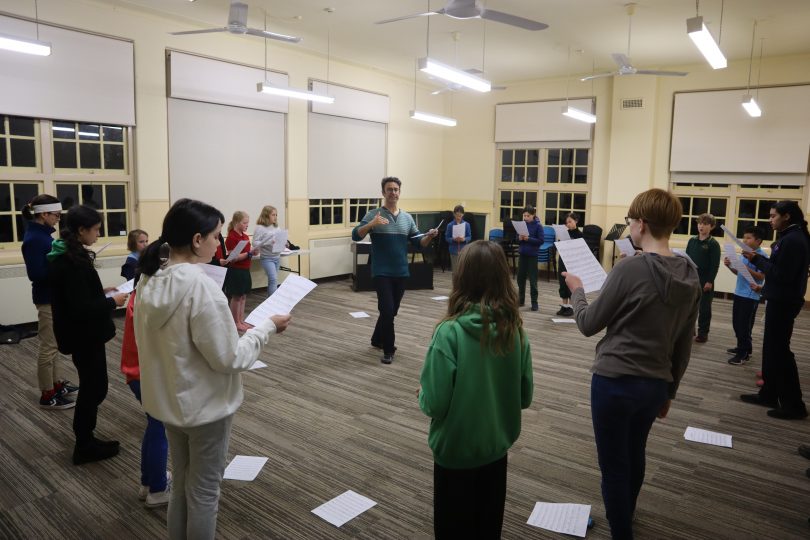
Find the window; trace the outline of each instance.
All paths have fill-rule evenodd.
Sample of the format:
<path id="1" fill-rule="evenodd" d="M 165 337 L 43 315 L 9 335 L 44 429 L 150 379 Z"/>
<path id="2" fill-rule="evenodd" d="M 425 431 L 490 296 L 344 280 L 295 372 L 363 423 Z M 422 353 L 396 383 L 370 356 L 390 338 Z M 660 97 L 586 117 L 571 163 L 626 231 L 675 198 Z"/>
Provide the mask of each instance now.
<path id="1" fill-rule="evenodd" d="M 769 221 L 770 210 L 772 205 L 778 201 L 774 199 L 755 199 L 741 198 L 738 202 L 736 235 L 741 238 L 746 228 L 750 226 L 757 226 L 763 231 L 763 240 L 768 241 L 774 241 L 776 234 L 771 227 Z"/>
<path id="2" fill-rule="evenodd" d="M 524 191 L 500 190 L 500 210 L 499 215 L 500 222 L 511 219 L 521 219 L 523 208 L 528 205 L 532 206 L 536 208 L 537 204 L 537 191 Z"/>
<path id="3" fill-rule="evenodd" d="M 32 118 L 9 116 L 0 116 L 0 168 L 31 169 L 37 168 L 38 162 L 37 145 L 38 122 Z"/>
<path id="4" fill-rule="evenodd" d="M 349 221 L 351 225 L 355 225 L 360 222 L 365 215 L 367 213 L 371 210 L 380 206 L 380 200 L 376 198 L 353 198 L 349 200 Z"/>
<path id="5" fill-rule="evenodd" d="M 697 223 L 697 217 L 704 213 L 711 213 L 716 219 L 716 227 L 711 231 L 712 236 L 720 237 L 724 234 L 720 226 L 726 224 L 728 199 L 716 197 L 687 197 L 683 196 L 679 198 L 683 207 L 683 215 L 679 224 L 673 233 L 693 236 L 698 234 Z"/>
<path id="6" fill-rule="evenodd" d="M 547 183 L 574 184 L 587 184 L 588 178 L 588 165 L 589 149 L 550 149 L 548 152 L 548 162 L 546 178 Z"/>
<path id="7" fill-rule="evenodd" d="M 586 207 L 587 194 L 574 192 L 545 192 L 545 210 L 542 218 L 544 223 L 548 225 L 555 224 L 564 224 L 567 214 L 571 212 L 576 212 L 580 217 L 579 221 L 580 227 L 586 223 Z"/>
<path id="8" fill-rule="evenodd" d="M 344 199 L 310 199 L 309 203 L 310 213 L 310 225 L 324 225 L 343 224 Z"/>
<path id="9" fill-rule="evenodd" d="M 120 126 L 53 121 L 52 126 L 53 152 L 53 165 L 54 169 L 124 171 L 126 167 L 126 152 L 125 129 Z"/>
<path id="10" fill-rule="evenodd" d="M 540 149 L 516 149 L 514 150 L 503 150 L 501 153 L 501 182 L 524 182 L 537 183 L 539 176 L 539 163 Z"/>
<path id="11" fill-rule="evenodd" d="M 102 214 L 101 236 L 126 236 L 128 231 L 126 185 L 122 184 L 102 183 L 60 183 L 56 183 L 56 195 L 65 210 L 77 204 L 83 204 L 93 207 Z"/>
<path id="12" fill-rule="evenodd" d="M 22 242 L 25 230 L 25 221 L 22 215 L 22 210 L 25 205 L 40 192 L 40 183 L 6 182 L 0 182 L 0 243 Z"/>

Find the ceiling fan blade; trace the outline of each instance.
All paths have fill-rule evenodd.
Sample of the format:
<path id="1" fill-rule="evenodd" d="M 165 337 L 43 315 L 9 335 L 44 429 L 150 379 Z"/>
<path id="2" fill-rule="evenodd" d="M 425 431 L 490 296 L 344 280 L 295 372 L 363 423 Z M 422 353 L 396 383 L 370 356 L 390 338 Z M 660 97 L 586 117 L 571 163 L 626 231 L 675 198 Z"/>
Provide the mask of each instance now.
<path id="1" fill-rule="evenodd" d="M 443 14 L 444 10 L 443 10 L 420 13 L 404 16 L 383 20 L 374 22 L 376 24 L 385 24 L 393 22 L 415 18 L 434 15 Z"/>
<path id="2" fill-rule="evenodd" d="M 548 28 L 547 24 L 498 11 L 487 9 L 481 13 L 481 18 L 495 22 L 498 22 L 531 31 L 538 31 Z"/>
<path id="3" fill-rule="evenodd" d="M 632 67 L 630 58 L 626 55 L 621 53 L 613 53 L 611 56 L 616 64 L 621 68 L 630 68 Z"/>
<path id="4" fill-rule="evenodd" d="M 665 76 L 685 76 L 689 73 L 687 72 L 663 71 L 655 70 L 637 70 L 636 74 L 650 75 Z"/>
<path id="5" fill-rule="evenodd" d="M 184 35 L 199 34 L 221 32 L 227 32 L 229 28 L 226 27 L 222 28 L 218 28 L 199 30 L 186 31 L 176 32 L 170 32 L 169 35 Z"/>
<path id="6" fill-rule="evenodd" d="M 298 43 L 303 39 L 299 37 L 286 35 L 252 28 L 248 28 L 246 31 L 247 34 L 286 42 L 291 43 Z"/>
<path id="7" fill-rule="evenodd" d="M 609 77 L 619 74 L 616 72 L 608 72 L 606 73 L 594 74 L 594 75 L 583 77 L 579 79 L 579 80 L 583 82 L 595 79 Z"/>

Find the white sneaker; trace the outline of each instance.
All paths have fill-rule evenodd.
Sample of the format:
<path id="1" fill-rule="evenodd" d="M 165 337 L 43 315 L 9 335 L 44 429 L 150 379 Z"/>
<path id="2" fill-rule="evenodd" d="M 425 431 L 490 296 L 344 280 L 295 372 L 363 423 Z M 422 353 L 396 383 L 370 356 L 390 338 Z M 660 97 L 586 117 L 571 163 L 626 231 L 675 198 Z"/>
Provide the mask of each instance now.
<path id="1" fill-rule="evenodd" d="M 153 493 L 148 493 L 145 502 L 145 507 L 153 508 L 168 505 L 171 495 L 171 485 L 167 484 L 165 491 Z"/>
<path id="2" fill-rule="evenodd" d="M 149 494 L 149 485 L 141 485 L 139 489 L 138 496 L 139 501 L 146 501 Z M 172 479 L 172 475 L 170 471 L 166 471 L 167 483 L 167 489 L 171 485 Z"/>

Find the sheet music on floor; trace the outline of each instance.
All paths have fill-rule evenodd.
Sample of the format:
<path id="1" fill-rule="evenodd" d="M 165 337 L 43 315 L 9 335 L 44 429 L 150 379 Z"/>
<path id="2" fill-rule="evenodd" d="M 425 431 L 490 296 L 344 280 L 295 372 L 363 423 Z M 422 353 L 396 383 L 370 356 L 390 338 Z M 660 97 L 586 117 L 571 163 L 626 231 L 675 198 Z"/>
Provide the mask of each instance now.
<path id="1" fill-rule="evenodd" d="M 267 457 L 261 457 L 237 455 L 225 469 L 223 478 L 227 479 L 247 481 L 254 481 L 268 459 Z"/>
<path id="2" fill-rule="evenodd" d="M 571 239 L 567 226 L 563 225 L 551 225 L 555 232 L 556 241 L 567 241 Z"/>
<path id="3" fill-rule="evenodd" d="M 737 255 L 733 244 L 729 243 L 724 243 L 724 247 L 725 257 L 729 259 L 732 268 L 736 270 L 739 276 L 742 276 L 749 284 L 754 285 L 756 283 L 747 266 L 742 261 L 738 255 Z"/>
<path id="4" fill-rule="evenodd" d="M 226 257 L 226 262 L 231 262 L 237 258 L 242 252 L 242 251 L 249 241 L 245 240 L 240 240 L 234 248 L 230 252 L 227 258 Z"/>
<path id="5" fill-rule="evenodd" d="M 246 317 L 245 322 L 254 326 L 258 325 L 273 315 L 278 315 L 289 314 L 297 303 L 316 287 L 316 284 L 308 279 L 301 277 L 297 275 L 291 274 L 282 283 L 274 293 L 258 306 Z"/>
<path id="6" fill-rule="evenodd" d="M 376 505 L 377 503 L 368 498 L 349 490 L 342 494 L 323 504 L 312 510 L 312 512 L 333 525 L 340 527 L 347 522 Z"/>
<path id="7" fill-rule="evenodd" d="M 105 296 L 109 298 L 115 295 L 124 293 L 129 294 L 134 290 L 134 279 L 128 281 L 123 284 L 118 286 L 113 290 L 106 293 L 105 292 Z"/>
<path id="8" fill-rule="evenodd" d="M 587 505 L 567 503 L 549 503 L 537 502 L 527 522 L 529 525 L 560 533 L 582 537 L 586 536 L 588 520 L 591 512 L 591 506 Z"/>
<path id="9" fill-rule="evenodd" d="M 733 232 L 724 225 L 721 225 L 721 228 L 728 237 L 741 248 L 744 252 L 751 252 L 754 250 L 748 246 L 738 238 L 734 234 Z"/>
<path id="10" fill-rule="evenodd" d="M 685 440 L 711 445 L 732 448 L 732 436 L 730 435 L 687 426 L 684 436 Z"/>
<path id="11" fill-rule="evenodd" d="M 621 239 L 617 239 L 613 242 L 619 249 L 621 253 L 628 257 L 632 257 L 636 255 L 636 251 L 631 242 L 630 238 L 623 238 Z"/>
<path id="12" fill-rule="evenodd" d="M 210 264 L 200 264 L 200 267 L 206 275 L 214 281 L 220 289 L 223 288 L 224 282 L 227 272 L 227 268 L 221 266 Z"/>
<path id="13" fill-rule="evenodd" d="M 567 272 L 577 276 L 582 280 L 584 291 L 588 293 L 600 290 L 606 278 L 607 274 L 590 249 L 583 238 L 560 242 L 555 242 L 555 246 L 566 267 Z"/>
<path id="14" fill-rule="evenodd" d="M 361 311 L 357 312 L 350 312 L 351 317 L 356 318 L 367 318 L 371 316 L 368 313 Z"/>
<path id="15" fill-rule="evenodd" d="M 576 324 L 576 320 L 575 319 L 567 318 L 551 318 L 552 322 L 556 324 Z"/>
<path id="16" fill-rule="evenodd" d="M 284 229 L 279 229 L 275 231 L 273 238 L 272 251 L 274 253 L 279 253 L 283 252 L 286 248 L 288 240 L 288 230 Z"/>
<path id="17" fill-rule="evenodd" d="M 528 226 L 526 222 L 522 220 L 518 221 L 512 220 L 511 222 L 518 236 L 529 236 Z"/>
<path id="18" fill-rule="evenodd" d="M 267 367 L 267 364 L 259 360 L 256 360 L 253 364 L 248 370 L 254 370 L 263 368 Z"/>

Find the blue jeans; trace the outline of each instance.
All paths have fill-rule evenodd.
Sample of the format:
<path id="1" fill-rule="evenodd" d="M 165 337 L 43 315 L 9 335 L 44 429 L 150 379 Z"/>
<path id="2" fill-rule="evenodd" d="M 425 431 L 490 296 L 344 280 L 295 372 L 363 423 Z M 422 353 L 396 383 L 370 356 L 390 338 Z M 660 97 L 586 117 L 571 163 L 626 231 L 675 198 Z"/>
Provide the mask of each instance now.
<path id="1" fill-rule="evenodd" d="M 668 384 L 666 380 L 629 376 L 611 378 L 594 374 L 592 378 L 591 395 L 591 411 L 600 469 L 602 474 L 602 495 L 613 540 L 633 539 L 632 521 L 637 499 L 644 479 L 645 469 L 645 452 L 647 437 L 654 421 L 668 397 L 667 390 Z"/>
<path id="2" fill-rule="evenodd" d="M 142 441 L 141 452 L 141 485 L 149 486 L 149 493 L 158 493 L 166 490 L 167 484 L 167 466 L 168 442 L 163 424 L 146 413 L 147 425 Z M 133 380 L 128 383 L 136 398 L 141 402 L 140 380 Z"/>
<path id="3" fill-rule="evenodd" d="M 261 265 L 266 273 L 268 282 L 267 287 L 268 296 L 272 295 L 275 291 L 277 289 L 278 275 L 280 264 L 280 257 L 267 258 L 263 257 L 260 260 Z"/>

